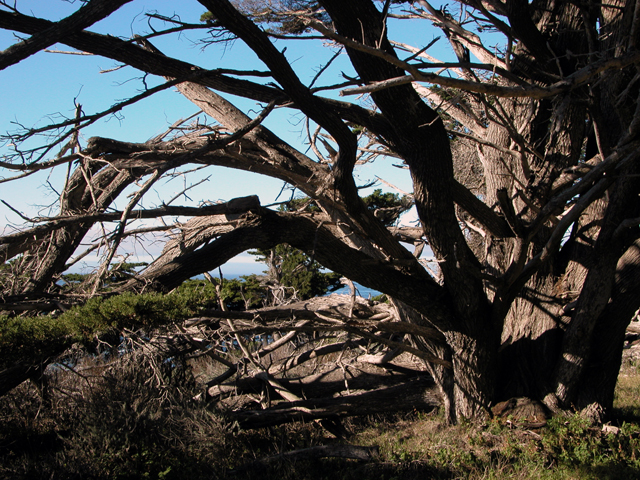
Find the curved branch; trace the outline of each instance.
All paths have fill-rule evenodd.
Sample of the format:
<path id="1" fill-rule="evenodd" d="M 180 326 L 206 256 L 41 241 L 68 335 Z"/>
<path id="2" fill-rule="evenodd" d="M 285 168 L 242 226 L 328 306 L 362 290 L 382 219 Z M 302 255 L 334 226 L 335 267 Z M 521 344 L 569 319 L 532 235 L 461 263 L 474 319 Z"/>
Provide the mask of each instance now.
<path id="1" fill-rule="evenodd" d="M 185 79 L 197 74 L 199 84 L 223 92 L 267 103 L 276 100 L 277 104 L 290 104 L 291 101 L 282 90 L 245 80 L 230 77 L 225 74 L 239 74 L 226 69 L 204 70 L 195 65 L 148 51 L 129 42 L 110 36 L 83 31 L 66 36 L 60 41 L 79 50 L 88 52 L 126 64 L 147 73 L 168 77 Z M 345 119 L 367 127 L 378 134 L 388 137 L 392 135 L 393 128 L 383 116 L 365 108 L 346 102 L 316 97 L 323 107 L 336 112 Z M 54 22 L 28 16 L 13 12 L 0 11 L 0 28 L 17 31 L 28 34 L 34 34 L 52 26 Z"/>
<path id="2" fill-rule="evenodd" d="M 133 289 L 155 284 L 170 291 L 184 280 L 219 267 L 238 254 L 253 248 L 270 248 L 284 242 L 307 253 L 328 269 L 340 273 L 361 284 L 396 297 L 428 314 L 429 319 L 435 325 L 446 328 L 453 319 L 446 303 L 446 291 L 425 273 L 420 276 L 404 273 L 405 264 L 401 261 L 385 261 L 373 258 L 345 244 L 320 222 L 323 217 L 305 216 L 298 214 L 276 213 L 263 207 L 240 218 L 236 228 L 196 250 L 184 254 L 147 275 L 143 272 L 138 278 L 123 286 L 121 290 Z"/>

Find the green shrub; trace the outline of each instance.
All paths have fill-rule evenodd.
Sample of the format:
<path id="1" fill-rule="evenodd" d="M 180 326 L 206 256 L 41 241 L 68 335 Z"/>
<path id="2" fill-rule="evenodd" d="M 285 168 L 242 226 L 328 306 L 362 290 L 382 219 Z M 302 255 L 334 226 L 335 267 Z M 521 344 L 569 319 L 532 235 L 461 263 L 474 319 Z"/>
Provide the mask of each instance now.
<path id="1" fill-rule="evenodd" d="M 204 280 L 189 280 L 169 294 L 152 293 L 134 294 L 129 292 L 109 297 L 98 297 L 90 299 L 83 305 L 74 307 L 58 315 L 42 315 L 30 317 L 14 316 L 0 316 L 0 366 L 6 366 L 24 360 L 38 363 L 47 357 L 57 355 L 75 343 L 92 344 L 98 334 L 118 334 L 124 329 L 134 330 L 159 328 L 200 314 L 207 309 L 218 308 L 216 285 Z M 254 275 L 225 281 L 221 293 L 222 298 L 229 310 L 241 310 L 263 306 L 268 290 Z"/>
<path id="2" fill-rule="evenodd" d="M 610 433 L 606 434 L 599 428 L 591 426 L 588 420 L 578 414 L 568 417 L 556 417 L 550 420 L 542 439 L 542 445 L 546 455 L 562 463 L 594 467 L 601 467 L 626 466 L 636 469 L 640 469 L 640 426 L 633 424 L 624 423 L 617 434 Z"/>
<path id="3" fill-rule="evenodd" d="M 226 306 L 230 310 L 243 310 L 263 307 L 268 294 L 268 290 L 266 286 L 261 283 L 256 275 L 251 275 L 224 281 L 221 291 L 222 299 Z"/>
<path id="4" fill-rule="evenodd" d="M 0 365 L 8 365 L 20 360 L 31 359 L 35 361 L 51 355 L 59 354 L 66 348 L 77 342 L 90 343 L 94 341 L 97 334 L 116 333 L 124 329 L 155 328 L 188 318 L 197 314 L 204 308 L 203 303 L 196 295 L 183 295 L 178 292 L 165 295 L 154 293 L 137 294 L 127 293 L 106 298 L 92 298 L 83 305 L 74 307 L 58 316 L 46 315 L 31 317 L 0 317 Z"/>

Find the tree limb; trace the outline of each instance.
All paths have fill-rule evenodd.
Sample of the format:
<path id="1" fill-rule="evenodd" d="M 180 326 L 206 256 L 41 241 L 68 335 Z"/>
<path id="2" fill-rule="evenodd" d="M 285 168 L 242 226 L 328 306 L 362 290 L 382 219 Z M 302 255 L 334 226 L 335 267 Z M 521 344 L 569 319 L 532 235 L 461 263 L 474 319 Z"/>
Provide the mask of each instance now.
<path id="1" fill-rule="evenodd" d="M 42 31 L 36 33 L 30 38 L 13 45 L 0 53 L 0 71 L 60 41 L 71 33 L 83 30 L 93 24 L 109 15 L 131 0 L 91 0 L 71 15 L 53 24 Z"/>

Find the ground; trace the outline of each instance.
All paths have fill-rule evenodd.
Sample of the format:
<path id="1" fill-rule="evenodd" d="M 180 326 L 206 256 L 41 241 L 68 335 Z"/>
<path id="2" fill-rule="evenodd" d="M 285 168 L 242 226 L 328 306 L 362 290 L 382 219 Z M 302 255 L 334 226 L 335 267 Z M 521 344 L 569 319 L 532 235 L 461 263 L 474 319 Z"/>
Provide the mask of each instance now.
<path id="1" fill-rule="evenodd" d="M 137 367 L 118 373 L 118 382 L 107 381 L 94 388 L 82 402 L 56 397 L 65 384 L 54 385 L 52 398 L 41 399 L 35 386 L 27 382 L 5 397 L 0 405 L 0 421 L 5 427 L 0 434 L 0 478 L 15 478 L 187 478 L 326 479 L 390 479 L 459 478 L 482 479 L 502 478 L 545 479 L 617 479 L 640 478 L 640 340 L 630 337 L 625 353 L 616 391 L 615 409 L 609 425 L 593 426 L 578 416 L 551 419 L 544 428 L 519 424 L 513 417 L 503 416 L 481 425 L 445 426 L 441 413 L 416 411 L 400 415 L 348 418 L 343 421 L 344 438 L 337 438 L 317 423 L 293 424 L 252 431 L 243 431 L 225 421 L 220 413 L 204 408 L 184 409 L 168 407 L 163 399 L 138 380 Z M 377 447 L 377 455 L 368 461 L 333 458 L 302 458 L 294 454 L 283 458 L 282 453 L 315 448 L 320 445 L 345 445 Z M 77 408 L 72 412 L 68 406 L 74 402 Z"/>

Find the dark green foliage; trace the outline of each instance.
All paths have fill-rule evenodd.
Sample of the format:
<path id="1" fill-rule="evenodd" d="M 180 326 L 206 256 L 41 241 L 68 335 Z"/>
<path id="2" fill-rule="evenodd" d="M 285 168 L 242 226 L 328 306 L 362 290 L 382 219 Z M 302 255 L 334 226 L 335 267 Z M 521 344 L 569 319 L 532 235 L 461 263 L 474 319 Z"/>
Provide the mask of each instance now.
<path id="1" fill-rule="evenodd" d="M 262 307 L 268 294 L 268 288 L 261 282 L 259 277 L 255 275 L 250 275 L 231 279 L 224 279 L 220 291 L 222 299 L 227 309 L 232 310 L 244 310 Z M 220 308 L 217 292 L 217 286 L 221 283 L 219 279 L 214 279 L 214 283 L 207 280 L 192 279 L 184 282 L 176 291 L 179 295 L 189 299 L 190 302 L 194 302 L 204 308 L 216 309 Z"/>
<path id="2" fill-rule="evenodd" d="M 367 207 L 372 210 L 383 208 L 388 208 L 400 206 L 402 203 L 399 194 L 389 193 L 391 192 L 382 193 L 382 189 L 375 189 L 373 193 L 365 197 L 363 197 L 363 201 Z"/>
<path id="3" fill-rule="evenodd" d="M 65 283 L 70 284 L 79 284 L 83 282 L 88 278 L 88 274 L 73 273 L 69 273 L 71 274 L 66 274 L 62 275 L 62 279 Z"/>
<path id="4" fill-rule="evenodd" d="M 268 272 L 270 279 L 280 285 L 295 290 L 297 297 L 302 300 L 324 295 L 328 292 L 335 291 L 341 287 L 339 274 L 332 272 L 323 272 L 320 264 L 301 251 L 286 244 L 281 244 L 270 250 L 261 250 L 249 252 L 258 256 L 258 260 L 267 264 L 269 268 Z"/>
<path id="5" fill-rule="evenodd" d="M 391 192 L 382 193 L 382 189 L 376 189 L 373 193 L 363 198 L 363 201 L 369 210 L 373 210 L 375 216 L 387 226 L 395 224 L 401 214 L 410 208 L 412 204 L 412 200 L 406 196 L 400 197 L 399 194 L 389 193 Z"/>
<path id="6" fill-rule="evenodd" d="M 208 11 L 207 11 L 202 14 L 200 18 L 200 22 L 209 24 L 213 24 L 216 20 L 212 13 Z"/>
<path id="7" fill-rule="evenodd" d="M 115 329 L 149 327 L 159 326 L 175 320 L 183 319 L 197 312 L 199 308 L 199 300 L 175 294 L 164 295 L 157 293 L 135 294 L 127 292 L 117 296 L 110 297 L 106 299 L 98 298 L 90 299 L 84 306 L 76 308 L 64 313 L 60 318 L 73 318 L 77 325 L 86 326 L 86 331 L 96 331 L 102 324 Z"/>
<path id="8" fill-rule="evenodd" d="M 364 132 L 366 128 L 361 125 L 350 123 L 349 126 L 353 134 L 358 135 Z"/>
<path id="9" fill-rule="evenodd" d="M 48 315 L 32 317 L 0 317 L 0 365 L 10 365 L 20 359 L 37 361 L 53 354 L 58 354 L 67 347 L 78 342 L 89 344 L 94 341 L 96 335 L 112 332 L 118 332 L 123 329 L 154 328 L 187 318 L 196 314 L 205 307 L 198 296 L 192 295 L 147 293 L 143 294 L 124 293 L 113 297 L 89 299 L 85 305 L 72 308 L 56 317 Z"/>
<path id="10" fill-rule="evenodd" d="M 50 355 L 56 355 L 77 342 L 87 345 L 93 343 L 97 334 L 117 333 L 124 329 L 134 330 L 158 328 L 197 315 L 206 309 L 218 309 L 219 305 L 215 284 L 202 280 L 189 280 L 173 292 L 165 295 L 158 293 L 147 293 L 141 294 L 125 293 L 109 297 L 96 297 L 57 316 L 45 315 L 30 317 L 20 317 L 0 316 L 0 366 L 13 364 L 18 360 L 39 362 Z M 229 310 L 240 310 L 262 307 L 269 291 L 254 274 L 237 279 L 226 280 L 221 290 L 222 298 Z"/>
<path id="11" fill-rule="evenodd" d="M 558 417 L 551 419 L 542 441 L 545 453 L 561 462 L 576 465 L 608 467 L 612 468 L 626 466 L 633 467 L 636 471 L 640 470 L 640 427 L 636 424 L 624 423 L 617 434 L 611 433 L 607 434 L 603 432 L 601 428 L 593 427 L 588 420 L 577 414 L 567 418 L 563 417 Z"/>
<path id="12" fill-rule="evenodd" d="M 269 268 L 266 272 L 272 281 L 287 288 L 295 290 L 297 297 L 302 300 L 324 295 L 341 288 L 340 275 L 332 272 L 322 272 L 323 267 L 305 253 L 286 244 L 282 244 L 271 250 L 260 250 L 249 252 L 259 257 L 259 261 L 266 263 Z M 401 213 L 410 207 L 411 203 L 409 199 L 390 192 L 383 193 L 381 189 L 376 189 L 373 193 L 363 198 L 365 205 L 370 209 L 378 212 L 377 217 L 387 225 L 393 224 Z M 309 212 L 319 211 L 319 207 L 307 197 L 294 198 L 280 206 L 280 210 L 289 212 L 303 210 Z"/>
<path id="13" fill-rule="evenodd" d="M 216 279 L 214 283 L 204 279 L 191 279 L 182 283 L 173 293 L 178 295 L 190 303 L 197 304 L 202 308 L 206 308 L 215 309 L 219 308 L 218 297 L 216 291 L 216 285 L 220 283 Z"/>
<path id="14" fill-rule="evenodd" d="M 337 273 L 331 272 L 326 273 L 321 271 L 322 266 L 310 258 L 304 253 L 285 244 L 277 245 L 275 250 L 276 258 L 278 258 L 280 271 L 282 275 L 280 281 L 283 285 L 294 288 L 298 294 L 298 298 L 305 299 L 323 295 L 341 287 L 340 280 L 341 276 Z"/>
<path id="15" fill-rule="evenodd" d="M 315 212 L 319 212 L 320 210 L 316 203 L 307 197 L 301 197 L 297 198 L 293 198 L 279 207 L 279 211 L 292 212 L 302 210 L 310 213 Z"/>
<path id="16" fill-rule="evenodd" d="M 374 302 L 387 303 L 388 303 L 388 299 L 387 295 L 383 294 L 379 294 L 379 295 L 374 296 L 370 299 Z"/>
<path id="17" fill-rule="evenodd" d="M 256 275 L 249 276 L 243 276 L 238 279 L 225 280 L 221 290 L 221 295 L 226 307 L 230 310 L 245 310 L 263 307 L 269 290 L 261 283 Z"/>
<path id="18" fill-rule="evenodd" d="M 0 316 L 0 369 L 30 358 L 36 362 L 52 354 L 60 352 L 83 338 L 78 330 L 71 322 L 61 321 L 50 316 L 32 317 L 16 317 Z"/>

